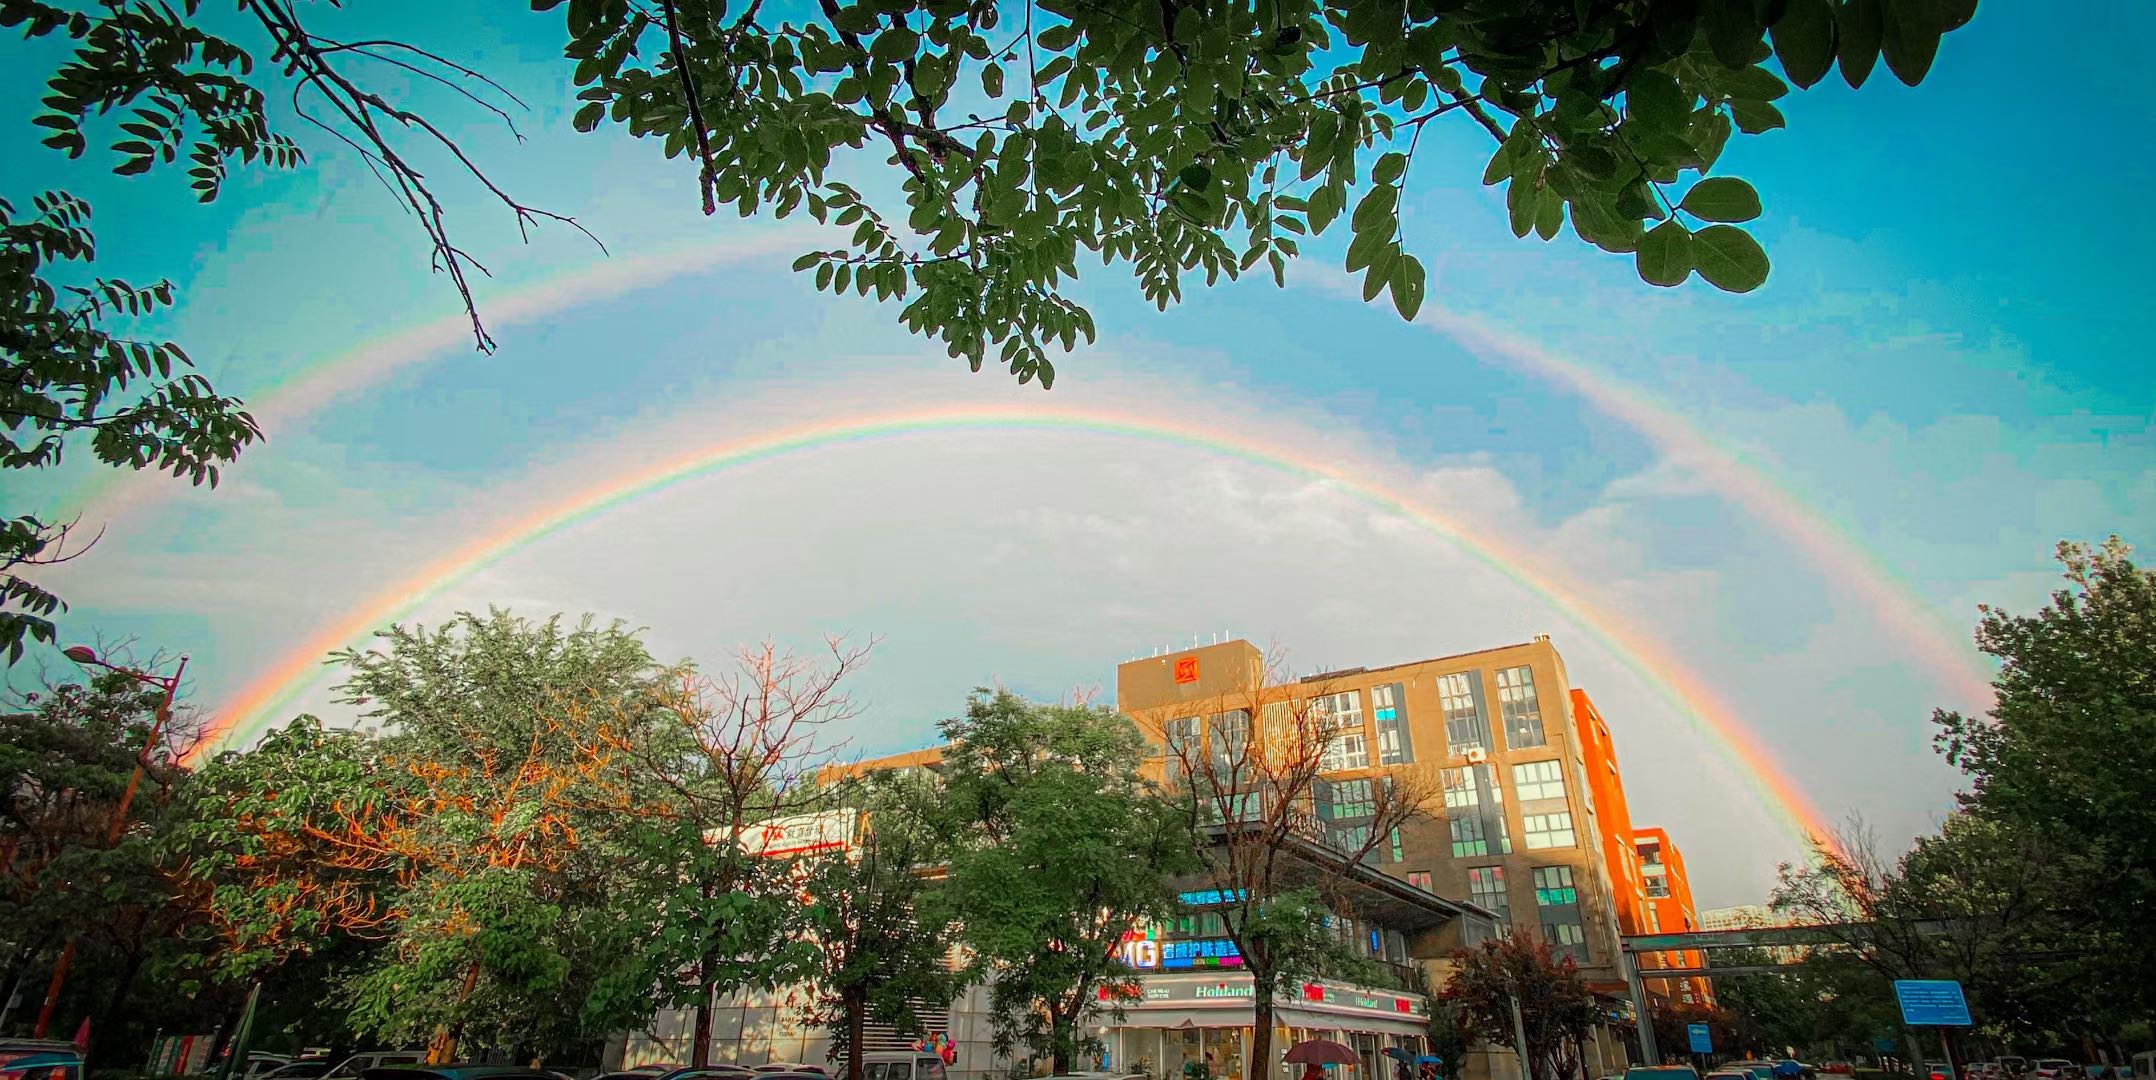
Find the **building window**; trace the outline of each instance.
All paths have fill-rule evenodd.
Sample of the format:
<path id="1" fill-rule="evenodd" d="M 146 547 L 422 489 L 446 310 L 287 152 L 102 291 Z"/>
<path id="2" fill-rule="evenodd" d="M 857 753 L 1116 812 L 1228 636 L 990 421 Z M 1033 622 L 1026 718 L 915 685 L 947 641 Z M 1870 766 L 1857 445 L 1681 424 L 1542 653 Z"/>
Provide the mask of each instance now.
<path id="1" fill-rule="evenodd" d="M 1491 737 L 1482 705 L 1479 677 L 1471 672 L 1441 676 L 1437 680 L 1441 708 L 1445 718 L 1449 751 L 1456 755 L 1476 749 L 1490 749 Z"/>
<path id="2" fill-rule="evenodd" d="M 1496 675 L 1501 718 L 1506 732 L 1508 747 L 1515 748 L 1543 746 L 1546 741 L 1531 670 L 1528 666 L 1497 670 Z"/>
<path id="3" fill-rule="evenodd" d="M 1512 769 L 1515 793 L 1520 803 L 1523 817 L 1523 843 L 1528 850 L 1576 846 L 1576 837 L 1567 801 L 1562 765 L 1556 759 L 1515 764 Z"/>
<path id="4" fill-rule="evenodd" d="M 1389 831 L 1389 861 L 1396 863 L 1404 861 L 1404 850 L 1400 830 L 1396 827 Z"/>
<path id="5" fill-rule="evenodd" d="M 1523 841 L 1526 848 L 1532 850 L 1576 846 L 1576 838 L 1569 812 L 1561 811 L 1548 814 L 1523 814 Z"/>
<path id="6" fill-rule="evenodd" d="M 1500 866 L 1474 867 L 1468 870 L 1469 898 L 1471 902 L 1503 918 L 1509 918 L 1509 904 L 1505 883 L 1504 868 Z"/>
<path id="7" fill-rule="evenodd" d="M 1505 824 L 1502 791 L 1487 765 L 1445 769 L 1441 774 L 1454 858 L 1512 853 Z"/>
<path id="8" fill-rule="evenodd" d="M 1556 952 L 1583 963 L 1587 960 L 1584 931 L 1572 868 L 1568 866 L 1544 866 L 1532 868 L 1532 879 L 1535 891 L 1539 926 L 1545 938 Z"/>
<path id="9" fill-rule="evenodd" d="M 1370 778 L 1335 782 L 1330 785 L 1330 801 L 1321 805 L 1321 815 L 1330 821 L 1342 821 L 1369 818 L 1376 813 L 1375 791 Z"/>
<path id="10" fill-rule="evenodd" d="M 1658 872 L 1645 875 L 1644 880 L 1644 889 L 1647 896 L 1653 898 L 1668 898 L 1670 894 L 1667 874 Z"/>
<path id="11" fill-rule="evenodd" d="M 1565 790 L 1560 762 L 1556 760 L 1546 760 L 1513 765 L 1513 775 L 1516 797 L 1523 802 L 1544 799 L 1564 800 Z"/>
<path id="12" fill-rule="evenodd" d="M 1212 716 L 1209 722 L 1211 737 L 1211 758 L 1224 783 L 1231 785 L 1237 781 L 1228 775 L 1247 765 L 1245 750 L 1249 742 L 1250 719 L 1248 711 L 1238 710 Z"/>
<path id="13" fill-rule="evenodd" d="M 1196 754 L 1199 744 L 1199 719 L 1195 717 L 1183 717 L 1169 720 L 1165 727 L 1164 735 L 1166 747 L 1166 768 L 1168 779 L 1172 783 L 1188 775 L 1185 763 Z"/>
<path id="14" fill-rule="evenodd" d="M 1661 866 L 1660 844 L 1637 844 L 1637 852 L 1642 866 Z"/>
<path id="15" fill-rule="evenodd" d="M 1411 763 L 1414 759 L 1411 737 L 1404 711 L 1404 687 L 1398 683 L 1371 687 L 1372 709 L 1376 724 L 1380 766 Z"/>
<path id="16" fill-rule="evenodd" d="M 1320 728 L 1327 735 L 1321 769 L 1327 772 L 1368 767 L 1370 762 L 1359 692 L 1350 691 L 1319 698 L 1313 704 Z"/>
<path id="17" fill-rule="evenodd" d="M 1433 873 L 1429 871 L 1410 871 L 1405 875 L 1405 879 L 1410 886 L 1434 894 L 1434 882 Z"/>

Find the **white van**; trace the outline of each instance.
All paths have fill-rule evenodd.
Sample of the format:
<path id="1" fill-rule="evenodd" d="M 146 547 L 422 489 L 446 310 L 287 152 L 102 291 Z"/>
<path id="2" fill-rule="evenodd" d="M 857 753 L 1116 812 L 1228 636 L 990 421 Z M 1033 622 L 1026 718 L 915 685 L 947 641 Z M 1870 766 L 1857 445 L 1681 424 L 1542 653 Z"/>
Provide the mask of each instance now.
<path id="1" fill-rule="evenodd" d="M 946 1066 L 935 1052 L 921 1051 L 879 1051 L 863 1053 L 863 1080 L 948 1080 Z"/>

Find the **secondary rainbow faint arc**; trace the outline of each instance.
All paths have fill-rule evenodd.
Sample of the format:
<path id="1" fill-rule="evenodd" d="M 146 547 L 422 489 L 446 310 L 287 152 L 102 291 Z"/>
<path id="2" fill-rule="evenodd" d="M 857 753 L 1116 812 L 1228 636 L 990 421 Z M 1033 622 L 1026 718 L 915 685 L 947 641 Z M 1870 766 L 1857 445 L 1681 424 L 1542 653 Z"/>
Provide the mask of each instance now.
<path id="1" fill-rule="evenodd" d="M 1832 836 L 1816 808 L 1703 682 L 1648 638 L 1597 607 L 1578 590 L 1479 539 L 1408 495 L 1355 475 L 1339 465 L 1196 426 L 1103 410 L 1044 411 L 959 407 L 846 417 L 697 448 L 618 476 L 526 514 L 454 550 L 309 638 L 218 708 L 197 753 L 230 746 L 267 728 L 279 708 L 318 678 L 327 653 L 358 643 L 371 632 L 397 620 L 439 592 L 543 537 L 694 476 L 809 449 L 919 433 L 972 429 L 1069 430 L 1149 440 L 1199 449 L 1336 485 L 1358 500 L 1430 531 L 1548 601 L 1628 666 L 1757 783 L 1767 808 L 1801 841 Z"/>

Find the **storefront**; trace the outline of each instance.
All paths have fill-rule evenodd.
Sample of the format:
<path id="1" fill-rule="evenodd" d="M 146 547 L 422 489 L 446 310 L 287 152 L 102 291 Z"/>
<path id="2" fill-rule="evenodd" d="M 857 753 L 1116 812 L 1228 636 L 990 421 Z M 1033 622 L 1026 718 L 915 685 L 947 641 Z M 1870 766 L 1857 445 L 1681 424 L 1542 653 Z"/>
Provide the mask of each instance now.
<path id="1" fill-rule="evenodd" d="M 1275 1002 L 1274 1068 L 1270 1077 L 1254 1073 L 1248 1056 L 1254 1015 L 1252 979 L 1237 970 L 1202 973 L 1145 975 L 1118 992 L 1103 991 L 1103 1000 L 1118 1000 L 1123 1018 L 1103 1017 L 1099 1034 L 1108 1051 L 1103 1069 L 1144 1075 L 1160 1080 L 1179 1080 L 1187 1063 L 1206 1062 L 1217 1080 L 1293 1080 L 1300 1070 L 1278 1061 L 1289 1045 L 1306 1039 L 1323 1038 L 1351 1046 L 1364 1061 L 1361 1065 L 1328 1069 L 1328 1080 L 1388 1080 L 1391 1060 L 1382 1055 L 1388 1047 L 1421 1053 L 1429 1009 L 1422 996 L 1321 982 L 1298 983 L 1288 988 Z"/>

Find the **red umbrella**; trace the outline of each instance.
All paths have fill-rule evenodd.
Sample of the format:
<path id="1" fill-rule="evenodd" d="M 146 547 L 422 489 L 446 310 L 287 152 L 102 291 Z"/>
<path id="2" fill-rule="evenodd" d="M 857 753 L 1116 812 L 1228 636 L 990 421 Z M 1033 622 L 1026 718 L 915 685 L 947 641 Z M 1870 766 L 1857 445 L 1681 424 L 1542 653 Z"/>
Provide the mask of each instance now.
<path id="1" fill-rule="evenodd" d="M 1339 1065 L 1354 1065 L 1360 1063 L 1359 1056 L 1350 1048 L 1342 1044 L 1326 1040 L 1309 1040 L 1290 1047 L 1284 1056 L 1285 1062 L 1298 1064 Z"/>

